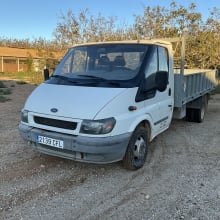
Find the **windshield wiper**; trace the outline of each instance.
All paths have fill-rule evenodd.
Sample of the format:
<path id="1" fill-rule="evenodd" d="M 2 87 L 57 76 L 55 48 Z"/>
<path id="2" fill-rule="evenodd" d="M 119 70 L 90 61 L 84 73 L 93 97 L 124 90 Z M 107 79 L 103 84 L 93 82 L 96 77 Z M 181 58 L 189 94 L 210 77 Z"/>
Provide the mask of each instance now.
<path id="1" fill-rule="evenodd" d="M 63 80 L 70 79 L 68 77 L 60 75 L 51 75 L 51 77 L 56 78 L 65 79 Z"/>
<path id="2" fill-rule="evenodd" d="M 118 86 L 117 87 L 121 85 L 122 84 L 118 81 L 116 80 L 112 80 L 108 79 L 110 80 L 101 77 L 90 75 L 77 75 L 80 76 L 84 76 L 89 78 L 94 79 L 100 80 L 99 83 L 106 83 L 114 86 Z"/>
<path id="3" fill-rule="evenodd" d="M 83 82 L 79 81 L 79 78 L 78 81 L 74 80 L 72 80 L 69 78 L 65 76 L 59 75 L 53 75 L 50 77 L 58 78 L 68 82 L 77 84 L 78 85 L 91 84 L 104 83 L 109 84 L 113 86 L 117 86 L 117 87 L 121 85 L 119 81 L 115 80 L 108 80 L 104 78 L 90 75 L 77 75 L 80 76 L 85 76 L 87 78 L 95 79 L 94 81 L 88 81 Z M 97 81 L 95 81 L 96 80 L 97 78 Z"/>
<path id="4" fill-rule="evenodd" d="M 71 80 L 69 77 L 60 75 L 53 75 L 50 77 L 52 77 L 65 80 L 71 82 L 76 82 L 78 81 Z"/>
<path id="5" fill-rule="evenodd" d="M 68 77 L 60 75 L 51 75 L 51 77 L 56 78 L 57 78 L 73 83 L 77 83 L 80 81 L 72 80 Z"/>
<path id="6" fill-rule="evenodd" d="M 101 77 L 90 75 L 77 75 L 77 76 L 89 78 L 94 79 L 106 80 L 106 79 Z"/>
<path id="7" fill-rule="evenodd" d="M 106 80 L 105 83 L 107 83 L 111 85 L 119 87 L 117 86 L 119 86 L 120 88 L 121 84 L 119 81 L 113 80 Z"/>

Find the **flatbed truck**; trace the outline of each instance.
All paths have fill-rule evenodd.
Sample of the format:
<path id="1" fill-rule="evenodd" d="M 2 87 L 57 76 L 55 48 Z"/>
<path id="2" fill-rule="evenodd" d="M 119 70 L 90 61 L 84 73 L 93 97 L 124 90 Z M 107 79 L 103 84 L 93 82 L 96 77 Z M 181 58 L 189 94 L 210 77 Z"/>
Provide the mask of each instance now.
<path id="1" fill-rule="evenodd" d="M 184 68 L 184 50 L 185 42 L 182 40 L 181 61 L 180 68 L 176 69 L 174 65 L 172 42 L 156 39 L 149 40 L 89 43 L 75 46 L 69 50 L 57 67 L 54 73 L 32 92 L 28 98 L 21 112 L 21 120 L 19 127 L 21 136 L 38 151 L 46 154 L 88 163 L 109 163 L 122 160 L 124 167 L 131 170 L 137 170 L 143 166 L 147 157 L 149 144 L 155 137 L 169 128 L 172 118 L 185 119 L 189 121 L 202 122 L 208 105 L 209 94 L 215 88 L 215 70 L 193 70 Z"/>

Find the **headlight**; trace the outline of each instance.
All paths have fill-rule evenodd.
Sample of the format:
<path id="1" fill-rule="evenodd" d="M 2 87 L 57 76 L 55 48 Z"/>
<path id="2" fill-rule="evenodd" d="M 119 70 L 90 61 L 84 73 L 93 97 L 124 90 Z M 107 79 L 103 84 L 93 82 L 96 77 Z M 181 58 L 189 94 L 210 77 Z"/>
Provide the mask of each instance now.
<path id="1" fill-rule="evenodd" d="M 21 115 L 21 121 L 27 123 L 28 123 L 28 111 L 26 110 L 22 110 Z"/>
<path id="2" fill-rule="evenodd" d="M 102 134 L 106 134 L 110 132 L 111 132 L 115 125 L 116 121 L 114 118 L 107 118 L 109 119 L 95 120 L 83 120 L 82 125 L 81 123 L 80 133 L 91 134 L 97 134 L 95 135 Z"/>

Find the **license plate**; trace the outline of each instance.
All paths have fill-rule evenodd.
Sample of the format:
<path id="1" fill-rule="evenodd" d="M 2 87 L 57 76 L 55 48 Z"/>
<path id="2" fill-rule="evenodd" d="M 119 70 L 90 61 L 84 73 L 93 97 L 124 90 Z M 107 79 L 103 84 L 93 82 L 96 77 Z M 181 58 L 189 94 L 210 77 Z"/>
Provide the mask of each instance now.
<path id="1" fill-rule="evenodd" d="M 54 147 L 63 149 L 64 146 L 64 142 L 61 140 L 50 138 L 48 137 L 42 136 L 38 135 L 40 136 L 37 136 L 37 141 L 38 143 Z"/>

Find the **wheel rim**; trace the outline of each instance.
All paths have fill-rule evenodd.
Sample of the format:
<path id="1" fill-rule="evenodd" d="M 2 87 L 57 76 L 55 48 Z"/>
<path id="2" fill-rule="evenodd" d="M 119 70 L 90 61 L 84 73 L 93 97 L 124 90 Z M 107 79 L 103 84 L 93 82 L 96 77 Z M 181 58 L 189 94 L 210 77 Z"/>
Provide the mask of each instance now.
<path id="1" fill-rule="evenodd" d="M 137 162 L 142 161 L 145 157 L 146 147 L 146 143 L 143 137 L 141 136 L 137 138 L 135 142 L 133 151 L 134 159 Z"/>

